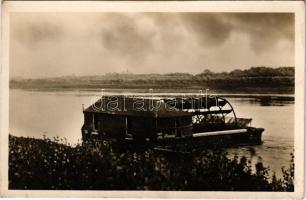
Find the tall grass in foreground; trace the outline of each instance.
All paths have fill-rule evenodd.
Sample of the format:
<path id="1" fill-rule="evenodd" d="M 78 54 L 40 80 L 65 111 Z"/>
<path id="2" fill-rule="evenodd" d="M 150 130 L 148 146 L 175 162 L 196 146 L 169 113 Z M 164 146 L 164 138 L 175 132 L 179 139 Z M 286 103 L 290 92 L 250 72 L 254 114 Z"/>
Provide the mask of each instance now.
<path id="1" fill-rule="evenodd" d="M 240 158 L 236 157 L 232 159 L 227 158 L 226 154 L 219 150 L 208 149 L 195 153 L 187 155 L 181 154 L 167 154 L 156 152 L 150 149 L 136 152 L 131 150 L 120 151 L 113 147 L 111 143 L 107 142 L 97 142 L 87 143 L 73 147 L 59 143 L 58 137 L 52 140 L 48 139 L 40 139 L 17 137 L 10 135 L 9 140 L 9 189 L 28 189 L 87 190 L 181 190 L 204 191 L 294 191 L 294 167 L 293 154 L 291 164 L 287 170 L 283 169 L 283 178 L 279 179 L 274 175 L 270 178 L 268 169 L 261 163 L 256 163 L 256 171 L 251 170 L 250 162 L 244 157 Z"/>

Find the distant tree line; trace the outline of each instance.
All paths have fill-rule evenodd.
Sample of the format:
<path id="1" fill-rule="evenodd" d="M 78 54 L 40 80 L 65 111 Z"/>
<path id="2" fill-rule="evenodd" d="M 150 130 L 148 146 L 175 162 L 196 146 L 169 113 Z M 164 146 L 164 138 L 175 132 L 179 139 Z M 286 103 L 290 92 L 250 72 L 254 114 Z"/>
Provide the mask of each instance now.
<path id="1" fill-rule="evenodd" d="M 10 88 L 33 89 L 86 89 L 111 88 L 118 88 L 122 89 L 127 88 L 133 89 L 150 88 L 156 88 L 160 89 L 167 88 L 178 89 L 187 88 L 191 89 L 206 88 L 210 88 L 219 91 L 230 91 L 234 90 L 247 91 L 256 91 L 258 90 L 265 91 L 287 92 L 292 93 L 294 90 L 294 67 L 281 67 L 277 68 L 263 67 L 251 67 L 251 68 L 244 70 L 237 69 L 230 72 L 213 72 L 210 70 L 206 69 L 201 73 L 194 75 L 187 73 L 146 74 L 116 73 L 109 73 L 104 75 L 86 76 L 65 76 L 52 78 L 32 79 L 12 79 L 10 82 Z"/>

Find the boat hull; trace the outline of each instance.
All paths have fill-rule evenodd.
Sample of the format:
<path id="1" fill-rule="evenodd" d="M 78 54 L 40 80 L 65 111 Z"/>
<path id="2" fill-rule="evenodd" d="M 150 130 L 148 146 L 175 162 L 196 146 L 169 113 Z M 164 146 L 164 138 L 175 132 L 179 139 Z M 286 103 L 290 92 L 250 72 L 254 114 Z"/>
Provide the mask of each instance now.
<path id="1" fill-rule="evenodd" d="M 190 137 L 185 137 L 167 138 L 157 139 L 153 141 L 151 140 L 135 140 L 131 138 L 120 139 L 112 138 L 99 138 L 99 140 L 106 140 L 110 141 L 121 149 L 139 149 L 137 150 L 152 148 L 156 148 L 163 151 L 173 150 L 178 151 L 188 152 L 194 149 L 213 148 L 220 148 L 236 146 L 245 145 L 258 145 L 262 143 L 261 137 L 264 130 L 263 128 L 249 127 L 245 129 L 234 129 L 223 131 L 206 132 L 200 133 L 195 133 Z"/>
<path id="2" fill-rule="evenodd" d="M 236 129 L 224 131 L 205 132 L 201 133 L 195 133 L 192 137 L 184 138 L 172 138 L 159 140 L 155 143 L 162 146 L 181 146 L 196 147 L 194 148 L 201 147 L 210 147 L 219 145 L 223 145 L 223 146 L 227 145 L 248 144 L 257 145 L 262 143 L 262 139 L 261 139 L 264 129 L 258 128 L 249 127 L 245 129 Z"/>

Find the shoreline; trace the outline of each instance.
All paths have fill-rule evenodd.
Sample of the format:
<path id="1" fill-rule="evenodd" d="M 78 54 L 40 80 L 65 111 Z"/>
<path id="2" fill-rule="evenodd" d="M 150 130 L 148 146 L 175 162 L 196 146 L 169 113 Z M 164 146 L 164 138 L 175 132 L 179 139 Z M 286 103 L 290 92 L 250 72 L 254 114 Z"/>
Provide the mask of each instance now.
<path id="1" fill-rule="evenodd" d="M 103 96 L 119 95 L 134 96 L 176 96 L 187 95 L 194 96 L 201 94 L 197 91 L 187 90 L 189 91 L 181 90 L 153 90 L 152 94 L 148 90 L 142 89 L 103 89 Z M 255 98 L 263 100 L 290 101 L 295 101 L 295 94 L 291 93 L 254 93 L 242 92 L 236 93 L 227 91 L 219 92 L 212 91 L 207 93 L 207 95 L 213 95 L 220 96 L 228 98 Z M 55 88 L 41 89 L 29 89 L 15 88 L 11 88 L 9 92 L 31 92 L 54 93 L 65 93 L 73 95 L 97 96 L 97 97 L 101 96 L 101 89 L 81 89 L 77 88 L 73 89 L 72 88 L 62 89 Z M 205 95 L 205 91 L 201 95 Z"/>

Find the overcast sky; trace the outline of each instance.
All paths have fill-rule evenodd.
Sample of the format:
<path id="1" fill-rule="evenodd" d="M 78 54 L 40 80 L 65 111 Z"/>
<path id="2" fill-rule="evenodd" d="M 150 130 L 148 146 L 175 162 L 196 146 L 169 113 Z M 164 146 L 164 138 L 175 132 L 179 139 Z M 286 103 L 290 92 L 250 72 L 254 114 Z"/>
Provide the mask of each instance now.
<path id="1" fill-rule="evenodd" d="M 132 73 L 161 73 L 178 72 L 199 73 L 206 69 L 217 72 L 248 68 L 252 66 L 268 66 L 273 67 L 294 65 L 294 15 L 281 13 L 255 14 L 237 13 L 143 13 L 15 13 L 11 15 L 10 56 L 10 77 L 20 76 L 27 78 L 49 77 L 71 75 L 99 75 L 111 72 L 123 72 L 128 71 Z"/>

